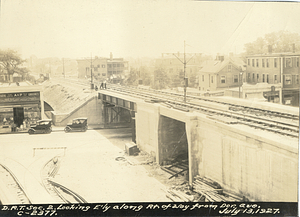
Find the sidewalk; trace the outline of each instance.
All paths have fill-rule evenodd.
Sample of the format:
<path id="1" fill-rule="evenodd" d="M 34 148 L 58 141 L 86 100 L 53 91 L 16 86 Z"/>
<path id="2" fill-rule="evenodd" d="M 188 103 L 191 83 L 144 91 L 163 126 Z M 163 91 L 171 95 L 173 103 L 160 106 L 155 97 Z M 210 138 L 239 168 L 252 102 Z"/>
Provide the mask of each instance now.
<path id="1" fill-rule="evenodd" d="M 111 124 L 107 125 L 101 124 L 89 124 L 88 126 L 88 130 L 92 130 L 107 129 L 111 129 L 124 128 L 129 127 L 123 124 Z M 5 127 L 4 129 L 1 125 L 0 128 L 0 134 L 15 134 L 24 133 L 28 133 L 29 127 L 28 129 L 20 130 L 20 129 L 15 132 L 12 132 L 10 127 Z M 64 131 L 65 126 L 56 126 L 52 125 L 52 132 L 55 132 Z"/>

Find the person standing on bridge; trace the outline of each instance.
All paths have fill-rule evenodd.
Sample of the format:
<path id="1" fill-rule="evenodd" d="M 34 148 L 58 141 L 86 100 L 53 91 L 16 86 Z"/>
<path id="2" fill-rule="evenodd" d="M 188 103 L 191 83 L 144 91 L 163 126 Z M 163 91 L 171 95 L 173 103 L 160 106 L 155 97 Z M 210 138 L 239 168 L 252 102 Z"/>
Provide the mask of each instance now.
<path id="1" fill-rule="evenodd" d="M 106 79 L 104 82 L 104 89 L 106 89 Z"/>

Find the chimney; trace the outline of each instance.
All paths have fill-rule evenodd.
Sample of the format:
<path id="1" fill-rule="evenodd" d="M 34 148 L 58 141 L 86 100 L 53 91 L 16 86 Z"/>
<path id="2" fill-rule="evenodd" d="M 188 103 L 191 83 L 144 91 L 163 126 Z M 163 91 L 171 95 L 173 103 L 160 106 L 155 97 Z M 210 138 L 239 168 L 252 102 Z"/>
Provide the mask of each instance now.
<path id="1" fill-rule="evenodd" d="M 268 45 L 268 53 L 270 53 L 271 55 L 272 51 L 272 45 Z"/>
<path id="2" fill-rule="evenodd" d="M 113 58 L 113 55 L 111 51 L 110 53 L 110 58 L 111 62 Z"/>

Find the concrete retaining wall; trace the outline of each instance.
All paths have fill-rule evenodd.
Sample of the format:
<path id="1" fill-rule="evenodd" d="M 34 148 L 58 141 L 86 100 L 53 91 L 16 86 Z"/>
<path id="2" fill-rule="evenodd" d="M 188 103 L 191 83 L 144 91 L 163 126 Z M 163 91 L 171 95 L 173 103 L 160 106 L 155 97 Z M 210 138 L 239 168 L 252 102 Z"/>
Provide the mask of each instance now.
<path id="1" fill-rule="evenodd" d="M 285 201 L 296 202 L 298 189 L 298 140 L 289 138 L 280 137 L 276 135 L 265 133 L 260 134 L 253 128 L 242 127 L 237 125 L 229 125 L 209 119 L 205 115 L 198 113 L 184 112 L 154 104 L 146 103 L 137 103 L 137 109 L 136 122 L 137 144 L 141 149 L 156 156 L 156 161 L 161 164 L 161 157 L 160 148 L 159 135 L 163 129 L 159 128 L 160 115 L 176 119 L 185 123 L 188 143 L 189 163 L 189 181 L 191 185 L 193 178 L 197 175 L 206 176 L 218 182 L 223 187 L 244 195 L 251 200 L 260 201 Z"/>
<path id="2" fill-rule="evenodd" d="M 75 118 L 83 117 L 87 117 L 88 119 L 88 124 L 102 124 L 103 113 L 103 106 L 101 100 L 96 97 L 93 97 L 85 103 L 70 113 L 64 114 L 56 114 L 52 111 L 52 119 L 54 123 L 55 126 L 65 126 L 69 123 Z"/>

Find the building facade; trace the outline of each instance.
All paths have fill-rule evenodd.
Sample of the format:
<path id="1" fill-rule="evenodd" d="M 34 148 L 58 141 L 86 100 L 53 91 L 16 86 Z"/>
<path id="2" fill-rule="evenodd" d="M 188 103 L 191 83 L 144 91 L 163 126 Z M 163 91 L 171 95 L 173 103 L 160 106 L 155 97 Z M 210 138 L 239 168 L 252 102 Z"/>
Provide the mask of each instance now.
<path id="1" fill-rule="evenodd" d="M 124 74 L 128 69 L 128 61 L 126 61 L 122 58 L 113 58 L 113 54 L 110 54 L 110 58 L 103 58 L 97 57 L 90 59 L 79 59 L 77 60 L 78 66 L 78 77 L 81 78 L 89 78 L 93 77 L 93 80 L 100 82 L 102 82 L 106 80 L 113 83 L 121 83 L 124 78 Z"/>
<path id="2" fill-rule="evenodd" d="M 204 58 L 201 53 L 187 53 L 186 52 L 185 57 L 183 53 L 168 54 L 164 54 L 164 52 L 161 57 L 156 59 L 155 62 L 155 68 L 162 68 L 166 70 L 171 76 L 174 76 L 178 78 L 173 81 L 175 87 L 176 86 L 182 86 L 181 82 L 183 82 L 184 74 L 184 57 L 186 61 L 186 68 L 185 70 L 186 74 L 185 76 L 189 78 L 189 85 L 190 87 L 194 87 L 198 85 L 198 83 L 197 74 L 204 59 Z"/>
<path id="3" fill-rule="evenodd" d="M 35 124 L 37 120 L 44 119 L 44 104 L 42 88 L 41 86 L 16 86 L 14 87 L 0 87 L 0 124 L 1 130 L 8 128 L 13 124 L 19 128 L 28 128 L 31 124 Z"/>
<path id="4" fill-rule="evenodd" d="M 224 56 L 217 56 L 216 60 L 212 61 L 208 61 L 204 62 L 203 66 L 199 72 L 199 90 L 204 91 L 214 91 L 228 88 L 237 87 L 242 85 L 243 72 L 245 69 L 245 65 L 243 60 L 237 57 L 229 57 L 225 58 Z"/>
<path id="5" fill-rule="evenodd" d="M 299 64 L 300 58 L 300 53 L 296 53 L 275 53 L 256 55 L 247 56 L 247 68 L 246 72 L 247 76 L 247 83 L 253 84 L 260 83 L 277 84 L 281 84 L 280 90 L 275 90 L 279 91 L 278 97 L 282 99 L 278 101 L 283 104 L 295 106 L 299 106 L 299 80 L 300 68 Z M 272 91 L 276 94 L 274 89 Z M 272 94 L 271 92 L 268 94 Z"/>

